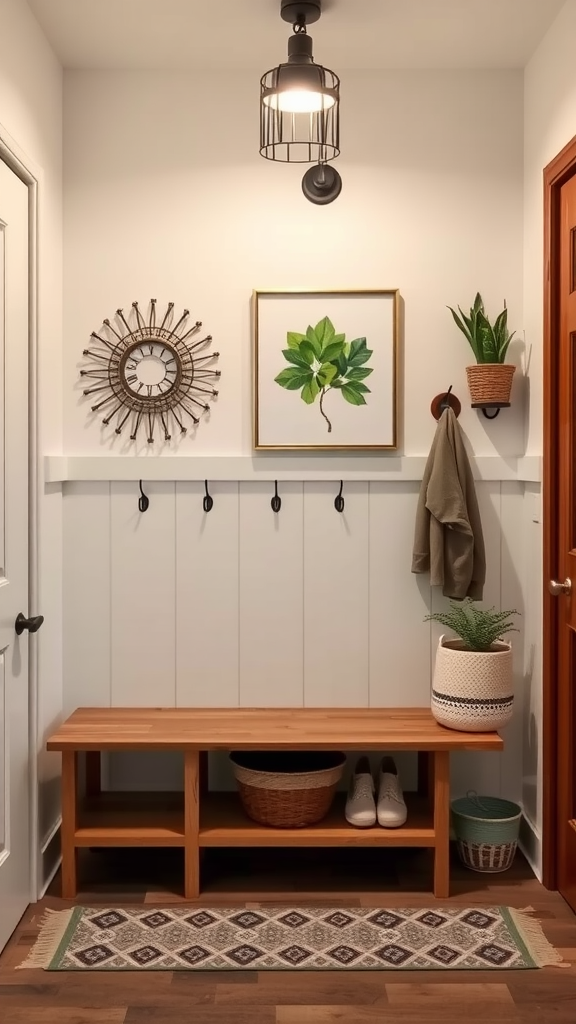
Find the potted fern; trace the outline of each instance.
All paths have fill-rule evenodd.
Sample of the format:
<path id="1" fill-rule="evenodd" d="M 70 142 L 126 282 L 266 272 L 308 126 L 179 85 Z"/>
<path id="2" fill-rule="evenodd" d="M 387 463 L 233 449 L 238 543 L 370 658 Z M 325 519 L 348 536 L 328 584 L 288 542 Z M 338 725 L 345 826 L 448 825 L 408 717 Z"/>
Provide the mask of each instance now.
<path id="1" fill-rule="evenodd" d="M 437 621 L 457 635 L 453 640 L 441 635 L 437 651 L 432 694 L 432 712 L 437 721 L 446 727 L 470 732 L 495 731 L 511 721 L 513 710 L 512 645 L 501 637 L 516 629 L 512 617 L 519 613 L 515 610 L 480 609 L 472 599 L 468 598 L 461 602 L 451 601 L 449 610 L 428 616 L 425 621 Z"/>
<path id="2" fill-rule="evenodd" d="M 476 359 L 476 364 L 466 367 L 469 388 L 473 407 L 506 406 L 510 404 L 510 396 L 515 366 L 505 361 L 509 346 L 515 332 L 511 334 L 508 328 L 506 303 L 492 325 L 487 317 L 481 294 L 477 293 L 474 303 L 467 316 L 458 306 L 458 314 L 452 307 L 448 307 L 456 324 L 468 341 Z"/>

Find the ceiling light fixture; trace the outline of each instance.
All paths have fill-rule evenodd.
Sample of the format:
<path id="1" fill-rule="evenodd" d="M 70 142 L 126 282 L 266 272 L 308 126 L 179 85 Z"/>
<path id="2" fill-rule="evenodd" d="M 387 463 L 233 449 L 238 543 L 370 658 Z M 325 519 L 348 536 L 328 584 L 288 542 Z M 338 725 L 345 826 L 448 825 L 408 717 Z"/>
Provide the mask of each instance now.
<path id="1" fill-rule="evenodd" d="M 314 62 L 311 37 L 307 33 L 307 26 L 319 20 L 321 13 L 321 0 L 281 0 L 281 18 L 293 25 L 293 34 L 288 41 L 288 61 L 262 75 L 261 82 L 260 122 L 260 152 L 262 156 L 273 161 L 310 163 L 315 165 L 306 172 L 302 185 L 305 196 L 313 203 L 323 205 L 332 201 L 340 194 L 342 184 L 340 176 L 334 168 L 325 165 L 340 154 L 339 125 L 340 80 L 334 72 Z"/>

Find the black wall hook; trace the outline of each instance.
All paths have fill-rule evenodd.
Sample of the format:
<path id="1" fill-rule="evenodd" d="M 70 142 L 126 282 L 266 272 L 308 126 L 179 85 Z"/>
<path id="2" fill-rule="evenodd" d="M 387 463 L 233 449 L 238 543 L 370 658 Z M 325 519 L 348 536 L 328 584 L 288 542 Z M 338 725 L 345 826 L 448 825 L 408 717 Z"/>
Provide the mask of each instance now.
<path id="1" fill-rule="evenodd" d="M 281 510 L 281 499 L 278 493 L 278 483 L 279 482 L 275 481 L 275 491 L 274 495 L 271 500 L 271 507 L 274 512 L 277 513 Z"/>
<path id="2" fill-rule="evenodd" d="M 138 503 L 138 507 L 140 512 L 142 513 L 148 510 L 150 504 L 149 499 L 143 490 L 142 484 L 142 480 L 139 481 L 140 497 Z"/>
<path id="3" fill-rule="evenodd" d="M 214 504 L 213 499 L 209 493 L 208 488 L 208 483 L 205 479 L 205 495 L 203 499 L 203 508 L 205 513 L 209 513 L 212 509 Z"/>
<path id="4" fill-rule="evenodd" d="M 342 495 L 343 489 L 343 481 L 340 481 L 340 487 L 339 492 L 337 496 L 334 501 L 334 507 L 339 513 L 343 513 L 345 506 L 345 501 Z"/>
<path id="5" fill-rule="evenodd" d="M 452 391 L 453 385 L 450 385 L 448 390 L 445 395 L 440 405 L 440 410 L 444 410 L 451 407 L 450 398 Z"/>

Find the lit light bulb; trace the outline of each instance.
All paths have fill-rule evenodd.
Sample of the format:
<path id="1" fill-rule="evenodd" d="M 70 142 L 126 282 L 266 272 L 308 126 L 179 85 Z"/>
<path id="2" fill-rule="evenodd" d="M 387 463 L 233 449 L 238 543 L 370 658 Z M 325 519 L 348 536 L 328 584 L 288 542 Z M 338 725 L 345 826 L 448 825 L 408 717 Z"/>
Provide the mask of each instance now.
<path id="1" fill-rule="evenodd" d="M 335 102 L 334 97 L 324 93 L 299 89 L 292 89 L 271 93 L 264 97 L 264 103 L 273 109 L 288 113 L 313 113 L 331 108 Z"/>

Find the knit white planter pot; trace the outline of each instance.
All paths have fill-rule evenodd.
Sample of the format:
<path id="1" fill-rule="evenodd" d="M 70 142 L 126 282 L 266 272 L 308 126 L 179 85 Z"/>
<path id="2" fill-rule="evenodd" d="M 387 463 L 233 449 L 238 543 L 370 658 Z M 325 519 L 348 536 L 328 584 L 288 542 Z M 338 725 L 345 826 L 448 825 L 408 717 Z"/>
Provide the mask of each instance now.
<path id="1" fill-rule="evenodd" d="M 446 727 L 471 732 L 494 731 L 504 726 L 511 720 L 513 713 L 513 681 L 511 644 L 503 642 L 496 642 L 491 652 L 473 652 L 465 649 L 461 640 L 447 640 L 441 636 L 437 652 L 432 695 L 432 712 L 437 721 Z"/>

